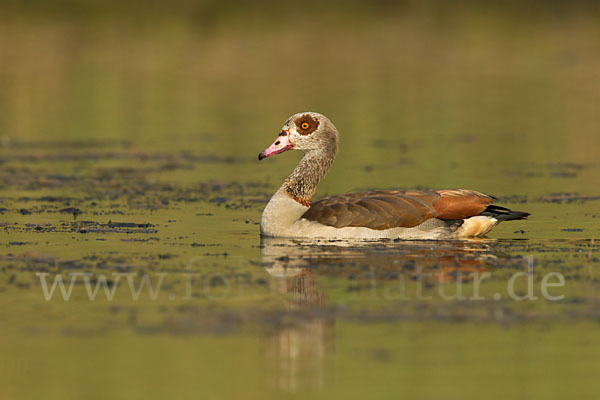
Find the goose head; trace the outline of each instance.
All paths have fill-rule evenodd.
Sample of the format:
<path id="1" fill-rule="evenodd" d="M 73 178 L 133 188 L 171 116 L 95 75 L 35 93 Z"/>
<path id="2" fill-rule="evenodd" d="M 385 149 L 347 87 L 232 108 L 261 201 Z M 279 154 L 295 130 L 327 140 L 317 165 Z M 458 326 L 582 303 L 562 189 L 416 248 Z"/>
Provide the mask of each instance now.
<path id="1" fill-rule="evenodd" d="M 291 116 L 284 124 L 280 132 L 274 142 L 258 156 L 259 160 L 284 152 L 291 149 L 303 151 L 305 153 L 320 153 L 334 157 L 337 150 L 337 146 L 339 138 L 338 131 L 328 118 L 321 114 L 313 112 L 302 112 Z"/>

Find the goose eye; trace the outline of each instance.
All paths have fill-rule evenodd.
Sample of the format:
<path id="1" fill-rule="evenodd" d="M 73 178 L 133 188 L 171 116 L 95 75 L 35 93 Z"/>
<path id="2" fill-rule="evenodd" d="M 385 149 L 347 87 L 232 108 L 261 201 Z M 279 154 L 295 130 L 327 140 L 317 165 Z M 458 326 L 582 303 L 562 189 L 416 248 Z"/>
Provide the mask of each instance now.
<path id="1" fill-rule="evenodd" d="M 306 136 L 311 134 L 316 131 L 319 126 L 319 120 L 316 119 L 309 114 L 304 114 L 295 119 L 294 122 L 296 128 L 296 132 L 300 135 Z"/>

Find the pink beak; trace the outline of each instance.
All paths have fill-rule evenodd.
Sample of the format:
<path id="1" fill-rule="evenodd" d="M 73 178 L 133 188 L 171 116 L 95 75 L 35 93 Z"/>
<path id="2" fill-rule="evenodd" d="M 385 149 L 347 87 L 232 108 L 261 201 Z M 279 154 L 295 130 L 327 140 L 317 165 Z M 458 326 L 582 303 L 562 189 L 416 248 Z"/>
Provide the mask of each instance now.
<path id="1" fill-rule="evenodd" d="M 261 160 L 267 157 L 281 153 L 293 148 L 294 146 L 290 141 L 289 134 L 288 132 L 282 131 L 273 143 L 269 147 L 259 154 L 258 158 Z"/>

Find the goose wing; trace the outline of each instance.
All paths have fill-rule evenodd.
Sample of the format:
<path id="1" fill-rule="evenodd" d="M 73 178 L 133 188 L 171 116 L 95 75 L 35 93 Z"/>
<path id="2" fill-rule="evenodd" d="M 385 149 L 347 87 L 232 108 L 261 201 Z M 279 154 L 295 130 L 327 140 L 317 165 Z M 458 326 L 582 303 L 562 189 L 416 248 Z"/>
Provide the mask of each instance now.
<path id="1" fill-rule="evenodd" d="M 494 202 L 496 198 L 471 190 L 453 189 L 451 190 L 409 191 L 395 190 L 382 190 L 350 193 L 343 195 L 325 198 L 316 202 L 304 213 L 303 218 L 336 228 L 351 227 L 364 227 L 381 230 L 399 227 L 414 227 L 433 217 L 444 220 L 456 220 L 478 215 L 484 211 L 488 205 Z"/>

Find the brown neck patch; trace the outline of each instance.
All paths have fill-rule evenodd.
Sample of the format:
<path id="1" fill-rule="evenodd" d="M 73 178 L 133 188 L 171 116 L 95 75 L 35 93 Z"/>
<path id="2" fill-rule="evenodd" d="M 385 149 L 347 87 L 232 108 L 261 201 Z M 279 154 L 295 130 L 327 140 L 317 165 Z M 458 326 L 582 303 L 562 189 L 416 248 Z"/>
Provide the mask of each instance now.
<path id="1" fill-rule="evenodd" d="M 297 132 L 301 135 L 308 135 L 314 132 L 319 126 L 320 122 L 309 114 L 305 114 L 293 120 L 296 126 Z"/>
<path id="2" fill-rule="evenodd" d="M 306 207 L 311 207 L 312 204 L 310 200 L 305 199 L 297 197 L 291 192 L 289 191 L 287 191 L 287 193 L 290 197 L 291 198 L 300 204 Z"/>

